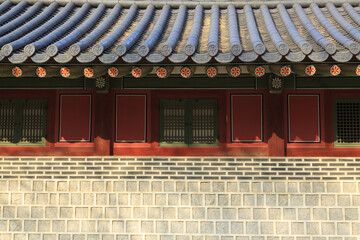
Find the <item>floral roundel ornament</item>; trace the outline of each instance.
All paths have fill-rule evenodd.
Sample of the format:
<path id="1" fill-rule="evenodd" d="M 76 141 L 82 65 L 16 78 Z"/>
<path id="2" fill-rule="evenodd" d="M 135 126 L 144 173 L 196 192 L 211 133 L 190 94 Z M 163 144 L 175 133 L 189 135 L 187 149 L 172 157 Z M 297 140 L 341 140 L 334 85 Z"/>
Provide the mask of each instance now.
<path id="1" fill-rule="evenodd" d="M 100 77 L 96 78 L 95 84 L 96 88 L 99 88 L 100 89 L 105 87 L 106 85 L 106 79 L 103 77 Z"/>
<path id="2" fill-rule="evenodd" d="M 341 72 L 341 70 L 339 66 L 337 65 L 333 65 L 330 69 L 330 73 L 332 76 L 336 76 L 340 74 Z"/>
<path id="3" fill-rule="evenodd" d="M 60 75 L 65 78 L 68 78 L 70 75 L 70 69 L 66 67 L 62 67 L 60 70 Z"/>
<path id="4" fill-rule="evenodd" d="M 307 65 L 309 66 L 305 67 L 305 74 L 308 76 L 313 76 L 316 72 L 316 67 L 313 65 Z"/>
<path id="5" fill-rule="evenodd" d="M 23 73 L 21 68 L 16 66 L 16 68 L 15 66 L 12 70 L 12 75 L 16 77 L 18 77 L 22 76 L 22 72 Z"/>
<path id="6" fill-rule="evenodd" d="M 142 69 L 139 67 L 134 67 L 131 72 L 132 76 L 136 78 L 140 78 L 142 75 Z"/>
<path id="7" fill-rule="evenodd" d="M 86 68 L 84 68 L 84 76 L 88 78 L 92 78 L 94 75 L 94 70 L 92 68 L 88 67 Z"/>
<path id="8" fill-rule="evenodd" d="M 279 77 L 275 77 L 274 79 L 273 77 L 271 84 L 273 88 L 277 90 L 282 88 L 283 83 L 281 78 Z"/>
<path id="9" fill-rule="evenodd" d="M 208 77 L 212 78 L 216 77 L 218 72 L 216 67 L 212 66 L 211 66 L 207 68 L 206 73 Z"/>
<path id="10" fill-rule="evenodd" d="M 254 72 L 256 76 L 256 77 L 260 77 L 264 76 L 266 72 L 264 67 L 260 66 L 259 66 L 255 68 Z"/>
<path id="11" fill-rule="evenodd" d="M 168 72 L 166 68 L 164 67 L 159 67 L 156 71 L 156 75 L 160 78 L 166 78 L 168 76 Z"/>
<path id="12" fill-rule="evenodd" d="M 284 77 L 289 76 L 291 73 L 291 68 L 287 66 L 282 66 L 284 67 L 281 67 L 280 71 L 280 75 Z"/>
<path id="13" fill-rule="evenodd" d="M 190 68 L 188 67 L 182 67 L 180 71 L 181 76 L 184 78 L 190 78 L 192 74 L 192 72 Z"/>
<path id="14" fill-rule="evenodd" d="M 235 66 L 231 67 L 230 71 L 230 75 L 233 77 L 237 77 L 240 76 L 241 72 L 241 70 L 239 66 Z"/>
<path id="15" fill-rule="evenodd" d="M 360 66 L 359 64 L 356 68 L 356 75 L 359 76 L 360 76 Z"/>
<path id="16" fill-rule="evenodd" d="M 117 77 L 119 73 L 118 69 L 116 67 L 112 67 L 108 69 L 108 75 L 113 78 Z"/>
<path id="17" fill-rule="evenodd" d="M 38 67 L 36 70 L 36 73 L 38 77 L 42 78 L 46 76 L 46 69 L 42 67 Z"/>

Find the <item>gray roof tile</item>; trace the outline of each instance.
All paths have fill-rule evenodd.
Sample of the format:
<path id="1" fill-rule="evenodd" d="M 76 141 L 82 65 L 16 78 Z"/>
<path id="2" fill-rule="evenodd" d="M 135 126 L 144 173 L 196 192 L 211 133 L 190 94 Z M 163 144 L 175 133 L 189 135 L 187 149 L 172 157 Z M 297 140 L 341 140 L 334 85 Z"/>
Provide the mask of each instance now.
<path id="1" fill-rule="evenodd" d="M 330 3 L 320 6 L 314 3 L 308 6 L 297 4 L 245 5 L 221 4 L 189 5 L 148 5 L 144 9 L 144 4 L 136 5 L 126 5 L 116 4 L 109 6 L 100 3 L 95 6 L 84 2 L 68 3 L 64 8 L 57 3 L 35 3 L 23 1 L 17 2 L 6 1 L 0 4 L 0 61 L 9 61 L 13 63 L 20 63 L 28 60 L 38 63 L 43 63 L 53 59 L 59 63 L 66 63 L 73 59 L 83 63 L 98 61 L 105 63 L 123 62 L 136 63 L 143 59 L 151 63 L 161 63 L 167 59 L 174 63 L 181 63 L 188 60 L 198 63 L 206 63 L 212 60 L 222 63 L 229 63 L 233 61 L 254 62 L 260 58 L 267 62 L 277 62 L 281 61 L 300 62 L 307 58 L 315 62 L 325 61 L 330 57 L 337 62 L 347 62 L 354 58 L 360 58 L 360 8 L 345 2 L 341 7 Z"/>

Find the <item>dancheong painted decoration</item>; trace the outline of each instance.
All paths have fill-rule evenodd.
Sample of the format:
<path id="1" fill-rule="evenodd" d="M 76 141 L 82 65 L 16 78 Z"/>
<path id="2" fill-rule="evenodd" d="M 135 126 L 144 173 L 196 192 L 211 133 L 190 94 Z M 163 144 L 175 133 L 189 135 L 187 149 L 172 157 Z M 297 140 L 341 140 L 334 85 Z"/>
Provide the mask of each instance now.
<path id="1" fill-rule="evenodd" d="M 16 77 L 21 77 L 23 73 L 21 68 L 16 66 L 16 68 L 15 66 L 12 70 L 12 75 Z"/>
<path id="2" fill-rule="evenodd" d="M 131 71 L 131 73 L 133 77 L 138 78 L 142 77 L 143 71 L 141 67 L 133 67 Z"/>
<path id="3" fill-rule="evenodd" d="M 119 72 L 118 68 L 114 67 L 110 67 L 112 68 L 108 68 L 108 75 L 113 78 L 117 77 L 119 73 Z"/>
<path id="4" fill-rule="evenodd" d="M 190 78 L 192 76 L 192 72 L 191 68 L 187 67 L 182 67 L 180 70 L 180 75 L 184 78 Z"/>
<path id="5" fill-rule="evenodd" d="M 61 67 L 60 71 L 60 75 L 65 78 L 68 78 L 70 75 L 70 69 L 66 67 Z"/>
<path id="6" fill-rule="evenodd" d="M 339 66 L 337 65 L 333 65 L 330 69 L 330 73 L 332 76 L 336 76 L 340 74 L 341 72 L 341 70 Z"/>
<path id="7" fill-rule="evenodd" d="M 313 76 L 316 72 L 316 67 L 313 65 L 309 65 L 307 66 L 306 66 L 305 70 L 305 74 L 308 76 Z"/>
<path id="8" fill-rule="evenodd" d="M 160 78 L 167 78 L 168 76 L 168 70 L 164 67 L 160 67 L 156 69 L 156 75 Z"/>
<path id="9" fill-rule="evenodd" d="M 281 78 L 279 77 L 275 77 L 273 78 L 271 83 L 273 88 L 276 89 L 280 89 L 282 87 L 283 83 Z"/>
<path id="10" fill-rule="evenodd" d="M 280 75 L 284 77 L 289 76 L 291 73 L 291 68 L 288 66 L 284 66 L 282 67 L 281 67 L 280 71 Z"/>
<path id="11" fill-rule="evenodd" d="M 88 78 L 92 78 L 94 75 L 94 69 L 90 68 L 91 67 L 87 67 L 85 68 L 84 69 L 84 76 Z"/>
<path id="12" fill-rule="evenodd" d="M 42 78 L 46 76 L 46 69 L 42 67 L 38 67 L 36 70 L 36 73 L 38 77 Z"/>
<path id="13" fill-rule="evenodd" d="M 211 66 L 207 68 L 206 72 L 208 77 L 213 78 L 217 76 L 218 72 L 217 68 L 215 66 Z"/>
<path id="14" fill-rule="evenodd" d="M 241 68 L 238 66 L 234 66 L 230 68 L 230 76 L 235 77 L 239 77 L 241 73 Z"/>
<path id="15" fill-rule="evenodd" d="M 261 77 L 265 75 L 266 71 L 264 67 L 260 66 L 257 66 L 254 71 L 254 73 L 257 77 Z"/>
<path id="16" fill-rule="evenodd" d="M 96 88 L 100 88 L 98 89 L 104 88 L 106 84 L 106 80 L 105 77 L 98 77 L 97 79 L 96 77 L 95 84 Z"/>

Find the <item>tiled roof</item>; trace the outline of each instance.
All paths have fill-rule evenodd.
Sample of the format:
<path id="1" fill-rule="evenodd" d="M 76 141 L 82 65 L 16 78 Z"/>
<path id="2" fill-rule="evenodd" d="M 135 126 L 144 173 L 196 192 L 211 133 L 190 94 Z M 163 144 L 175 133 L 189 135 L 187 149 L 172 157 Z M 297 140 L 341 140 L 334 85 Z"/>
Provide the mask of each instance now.
<path id="1" fill-rule="evenodd" d="M 151 63 L 160 63 L 168 60 L 173 63 L 180 63 L 188 60 L 198 63 L 206 63 L 214 59 L 222 64 L 235 61 L 252 62 L 260 59 L 266 62 L 277 62 L 281 61 L 300 62 L 304 60 L 318 62 L 322 62 L 329 59 L 339 62 L 347 62 L 354 58 L 360 59 L 360 8 L 347 3 L 337 6 L 331 3 L 321 6 L 314 3 L 307 6 L 302 6 L 296 3 L 291 6 L 280 4 L 270 8 L 265 4 L 256 9 L 247 4 L 242 7 L 231 5 L 225 7 L 213 4 L 210 9 L 198 4 L 195 9 L 182 4 L 177 7 L 166 5 L 158 9 L 151 4 L 144 8 L 134 5 L 130 7 L 119 4 L 109 7 L 103 4 L 93 6 L 88 3 L 79 6 L 70 2 L 63 6 L 56 2 L 46 5 L 40 2 L 32 4 L 26 2 L 14 3 L 5 0 L 0 6 L 0 60 L 4 62 L 19 63 L 30 61 L 37 63 L 44 63 L 52 59 L 59 63 L 66 63 L 73 60 L 83 63 L 94 62 L 111 63 L 118 62 L 135 63 L 145 59 Z"/>

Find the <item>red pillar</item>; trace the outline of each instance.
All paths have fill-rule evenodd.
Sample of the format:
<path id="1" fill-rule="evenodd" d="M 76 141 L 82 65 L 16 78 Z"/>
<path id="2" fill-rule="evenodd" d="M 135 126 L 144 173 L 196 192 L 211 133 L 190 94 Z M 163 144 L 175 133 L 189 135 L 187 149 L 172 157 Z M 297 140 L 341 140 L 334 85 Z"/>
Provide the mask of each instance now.
<path id="1" fill-rule="evenodd" d="M 94 145 L 95 150 L 94 155 L 102 156 L 106 156 L 110 155 L 111 130 L 112 116 L 112 107 L 113 105 L 111 99 L 111 93 L 103 94 L 95 93 L 94 96 Z"/>
<path id="2" fill-rule="evenodd" d="M 268 93 L 267 116 L 267 121 L 266 119 L 268 138 L 268 156 L 286 156 L 285 148 L 285 144 L 286 138 L 284 125 L 285 127 L 284 116 L 285 112 L 284 111 L 284 93 L 278 94 L 274 94 Z"/>

